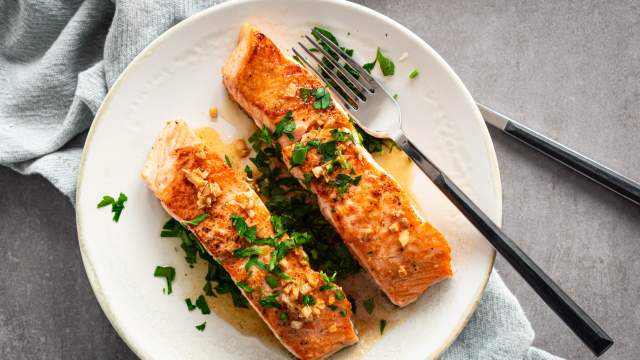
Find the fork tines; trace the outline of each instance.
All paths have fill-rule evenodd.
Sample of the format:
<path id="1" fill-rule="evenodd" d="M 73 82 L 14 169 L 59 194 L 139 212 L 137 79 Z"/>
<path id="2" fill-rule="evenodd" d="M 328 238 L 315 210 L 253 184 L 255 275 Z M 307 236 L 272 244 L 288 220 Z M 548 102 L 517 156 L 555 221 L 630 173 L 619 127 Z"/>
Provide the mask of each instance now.
<path id="1" fill-rule="evenodd" d="M 340 48 L 320 32 L 314 29 L 312 33 L 316 38 L 320 40 L 320 44 L 309 36 L 305 36 L 306 40 L 311 44 L 310 48 L 306 46 L 302 43 L 298 42 L 299 47 L 314 61 L 317 66 L 314 66 L 304 55 L 303 57 L 295 48 L 291 49 L 298 59 L 308 68 L 312 71 L 334 90 L 334 94 L 342 101 L 347 108 L 357 110 L 360 102 L 366 102 L 366 95 L 373 94 L 378 87 L 377 82 L 371 77 L 369 73 Z M 323 58 L 320 58 L 314 53 L 321 53 Z M 344 65 L 340 63 L 340 57 L 345 61 Z"/>

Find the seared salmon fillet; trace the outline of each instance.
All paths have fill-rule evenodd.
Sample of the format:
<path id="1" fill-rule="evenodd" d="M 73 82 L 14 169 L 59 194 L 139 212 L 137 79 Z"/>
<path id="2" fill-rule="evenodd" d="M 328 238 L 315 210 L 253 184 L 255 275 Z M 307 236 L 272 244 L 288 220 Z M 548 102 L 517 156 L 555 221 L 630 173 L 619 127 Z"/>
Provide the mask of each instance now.
<path id="1" fill-rule="evenodd" d="M 245 23 L 240 32 L 237 46 L 224 64 L 222 71 L 224 84 L 232 97 L 254 120 L 257 125 L 275 132 L 282 149 L 282 156 L 292 175 L 316 194 L 322 213 L 335 228 L 353 255 L 395 305 L 404 306 L 416 300 L 428 287 L 452 275 L 451 252 L 448 244 L 441 233 L 420 217 L 396 181 L 385 172 L 362 146 L 355 128 L 342 106 L 324 95 L 328 90 L 316 76 L 287 56 L 264 34 Z"/>
<path id="2" fill-rule="evenodd" d="M 269 212 L 262 201 L 240 174 L 228 166 L 220 156 L 209 150 L 184 122 L 170 121 L 154 144 L 142 171 L 143 179 L 171 216 L 188 225 L 207 251 L 221 264 L 238 286 L 253 308 L 261 317 L 280 341 L 292 354 L 301 359 L 318 359 L 329 355 L 358 340 L 351 322 L 351 306 L 340 287 L 324 274 L 313 271 L 309 266 L 308 259 L 300 244 L 304 242 L 306 234 L 294 233 L 290 236 L 283 232 L 276 220 L 271 220 Z"/>

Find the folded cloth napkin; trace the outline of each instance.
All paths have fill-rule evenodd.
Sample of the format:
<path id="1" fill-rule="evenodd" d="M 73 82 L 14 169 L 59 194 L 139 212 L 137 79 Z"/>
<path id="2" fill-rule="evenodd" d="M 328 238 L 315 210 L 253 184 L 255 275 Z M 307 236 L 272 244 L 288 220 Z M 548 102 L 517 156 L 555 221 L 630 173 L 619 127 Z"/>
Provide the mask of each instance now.
<path id="1" fill-rule="evenodd" d="M 146 45 L 173 25 L 196 12 L 220 2 L 220 0 L 191 2 L 174 0 L 140 1 L 123 1 L 89 0 L 84 1 L 52 0 L 9 1 L 0 1 L 0 164 L 11 168 L 23 174 L 40 174 L 48 179 L 73 202 L 79 161 L 86 132 L 107 91 L 127 65 Z M 455 342 L 443 355 L 442 359 L 559 359 L 554 356 L 532 347 L 534 333 L 518 302 L 507 288 L 498 274 L 494 271 L 475 314 Z"/>

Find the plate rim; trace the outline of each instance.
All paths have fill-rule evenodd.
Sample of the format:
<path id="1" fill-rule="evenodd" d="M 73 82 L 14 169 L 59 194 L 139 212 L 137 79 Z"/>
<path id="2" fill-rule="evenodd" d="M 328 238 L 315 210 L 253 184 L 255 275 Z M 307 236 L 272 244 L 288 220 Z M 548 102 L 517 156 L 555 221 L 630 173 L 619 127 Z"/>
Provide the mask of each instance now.
<path id="1" fill-rule="evenodd" d="M 243 4 L 264 2 L 269 0 L 240 0 L 232 1 L 228 0 L 200 11 L 180 21 L 158 36 L 136 55 L 117 78 L 105 96 L 95 115 L 88 132 L 80 159 L 75 196 L 75 209 L 77 234 L 81 257 L 90 285 L 99 304 L 105 315 L 118 335 L 139 358 L 152 358 L 138 344 L 130 339 L 127 333 L 120 325 L 117 318 L 104 294 L 99 280 L 95 273 L 94 267 L 85 250 L 86 242 L 82 235 L 81 222 L 82 214 L 77 205 L 81 194 L 87 152 L 93 138 L 96 126 L 103 118 L 112 98 L 124 82 L 128 74 L 139 66 L 146 57 L 152 53 L 157 46 L 172 34 L 180 30 L 200 18 L 229 7 L 239 6 Z M 462 90 L 463 96 L 472 104 L 475 120 L 481 123 L 480 130 L 487 152 L 495 195 L 496 209 L 496 216 L 494 220 L 499 227 L 502 222 L 503 202 L 501 180 L 496 153 L 488 129 L 470 92 L 450 65 L 424 40 L 412 31 L 395 20 L 363 5 L 344 0 L 315 0 L 319 2 L 331 3 L 351 8 L 377 18 L 389 26 L 395 27 L 404 34 L 415 40 L 440 63 L 451 78 Z M 431 358 L 438 358 L 450 347 L 460 334 L 477 308 L 487 285 L 495 263 L 496 253 L 492 247 L 488 269 L 485 272 L 482 285 L 465 311 L 463 316 L 445 342 L 433 353 Z"/>

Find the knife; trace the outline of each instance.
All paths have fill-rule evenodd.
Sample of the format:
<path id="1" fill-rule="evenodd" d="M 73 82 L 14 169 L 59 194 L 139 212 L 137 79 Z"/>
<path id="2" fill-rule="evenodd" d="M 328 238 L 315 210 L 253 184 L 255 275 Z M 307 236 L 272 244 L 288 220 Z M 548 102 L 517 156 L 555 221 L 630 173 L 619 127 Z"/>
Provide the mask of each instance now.
<path id="1" fill-rule="evenodd" d="M 508 135 L 577 172 L 640 206 L 640 184 L 633 180 L 581 154 L 502 114 L 482 104 L 477 104 L 484 119 L 487 123 Z"/>

